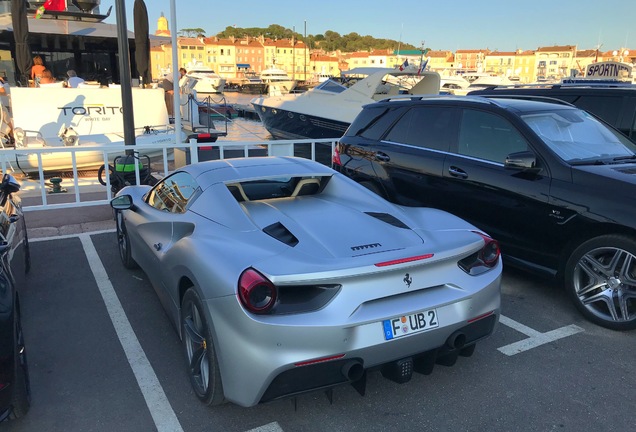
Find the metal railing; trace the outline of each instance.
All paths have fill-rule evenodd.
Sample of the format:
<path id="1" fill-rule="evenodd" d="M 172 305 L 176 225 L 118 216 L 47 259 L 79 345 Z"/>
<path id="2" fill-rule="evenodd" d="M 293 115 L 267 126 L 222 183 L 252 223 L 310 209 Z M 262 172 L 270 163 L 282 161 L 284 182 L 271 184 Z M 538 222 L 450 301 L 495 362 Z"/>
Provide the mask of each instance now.
<path id="1" fill-rule="evenodd" d="M 244 157 L 251 157 L 255 149 L 260 149 L 259 156 L 266 150 L 266 156 L 297 156 L 316 160 L 318 146 L 330 150 L 328 158 L 323 153 L 321 162 L 331 166 L 331 156 L 338 139 L 299 140 L 198 143 L 195 139 L 187 143 L 166 143 L 162 145 L 146 145 L 128 146 L 121 144 L 111 144 L 95 146 L 82 145 L 72 146 L 56 146 L 36 148 L 0 148 L 0 167 L 3 173 L 22 174 L 18 166 L 19 160 L 29 156 L 37 158 L 38 169 L 30 174 L 35 178 L 26 177 L 20 194 L 26 194 L 30 197 L 39 197 L 39 204 L 28 205 L 23 198 L 24 211 L 29 211 L 90 206 L 108 204 L 113 197 L 111 176 L 108 169 L 104 169 L 105 187 L 98 183 L 96 175 L 92 184 L 86 185 L 86 178 L 79 175 L 84 168 L 78 168 L 78 160 L 84 152 L 101 153 L 101 159 L 90 168 L 94 171 L 102 164 L 106 166 L 112 165 L 114 157 L 133 151 L 141 155 L 154 152 L 155 165 L 162 165 L 161 169 L 152 173 L 162 178 L 179 167 L 171 166 L 174 156 L 175 150 L 188 152 L 189 163 L 199 163 L 199 152 L 213 149 L 219 153 L 215 159 L 226 159 L 226 153 L 231 150 L 234 158 L 242 150 Z M 62 153 L 70 157 L 68 173 L 72 175 L 71 184 L 64 185 L 73 191 L 65 193 L 66 197 L 73 196 L 72 200 L 66 198 L 66 202 L 52 202 L 51 195 L 50 174 L 44 168 L 47 157 Z M 141 184 L 140 164 L 135 164 L 135 184 Z M 28 192 L 24 186 L 28 183 L 29 187 Z M 92 192 L 88 197 L 87 191 Z M 309 145 L 309 152 L 305 149 Z"/>

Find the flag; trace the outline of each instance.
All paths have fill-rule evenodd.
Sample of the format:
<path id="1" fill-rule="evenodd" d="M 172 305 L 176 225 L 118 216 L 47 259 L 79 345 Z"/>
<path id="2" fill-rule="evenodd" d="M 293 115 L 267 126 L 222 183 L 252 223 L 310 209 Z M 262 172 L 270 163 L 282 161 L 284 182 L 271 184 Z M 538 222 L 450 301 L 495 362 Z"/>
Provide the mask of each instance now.
<path id="1" fill-rule="evenodd" d="M 429 59 L 427 58 L 426 60 L 420 63 L 420 66 L 418 70 L 418 76 L 425 70 Z"/>
<path id="2" fill-rule="evenodd" d="M 66 11 L 66 0 L 46 0 L 44 4 L 37 9 L 35 18 L 40 19 L 46 10 L 51 11 Z"/>
<path id="3" fill-rule="evenodd" d="M 403 64 L 401 66 L 400 64 L 399 70 L 402 71 L 407 67 L 408 67 L 409 63 L 408 65 L 408 60 L 405 60 Z"/>

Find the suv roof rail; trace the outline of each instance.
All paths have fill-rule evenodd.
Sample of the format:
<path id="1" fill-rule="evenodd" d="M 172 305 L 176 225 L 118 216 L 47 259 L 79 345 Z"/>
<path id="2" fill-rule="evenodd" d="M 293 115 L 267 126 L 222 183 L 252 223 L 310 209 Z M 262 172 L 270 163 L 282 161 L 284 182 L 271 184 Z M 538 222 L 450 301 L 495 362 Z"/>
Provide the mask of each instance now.
<path id="1" fill-rule="evenodd" d="M 391 96 L 378 100 L 377 102 L 401 101 L 408 100 L 420 100 L 432 98 L 442 98 L 450 95 L 445 94 L 423 94 L 419 95 L 405 94 L 401 94 L 399 95 Z"/>
<path id="2" fill-rule="evenodd" d="M 573 107 L 577 107 L 570 103 L 563 100 L 552 97 L 544 96 L 527 95 L 515 94 L 480 94 L 478 95 L 469 95 L 475 97 L 477 96 L 487 98 L 496 98 L 515 99 L 532 100 L 530 101 L 546 102 L 558 104 Z"/>
<path id="3" fill-rule="evenodd" d="M 509 85 L 494 85 L 485 87 L 478 90 L 493 90 L 522 89 L 549 89 L 572 88 L 621 88 L 636 89 L 636 85 L 630 82 L 607 80 L 588 80 L 581 79 L 577 80 L 565 80 L 561 83 L 533 83 Z"/>

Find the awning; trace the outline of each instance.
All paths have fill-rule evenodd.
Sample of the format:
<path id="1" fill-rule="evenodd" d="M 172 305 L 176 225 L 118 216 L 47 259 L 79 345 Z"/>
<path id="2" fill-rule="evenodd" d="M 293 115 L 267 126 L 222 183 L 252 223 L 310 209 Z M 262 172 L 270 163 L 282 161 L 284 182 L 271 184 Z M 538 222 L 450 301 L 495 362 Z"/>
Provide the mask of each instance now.
<path id="1" fill-rule="evenodd" d="M 248 69 L 250 68 L 250 64 L 236 64 L 237 68 L 241 68 Z"/>

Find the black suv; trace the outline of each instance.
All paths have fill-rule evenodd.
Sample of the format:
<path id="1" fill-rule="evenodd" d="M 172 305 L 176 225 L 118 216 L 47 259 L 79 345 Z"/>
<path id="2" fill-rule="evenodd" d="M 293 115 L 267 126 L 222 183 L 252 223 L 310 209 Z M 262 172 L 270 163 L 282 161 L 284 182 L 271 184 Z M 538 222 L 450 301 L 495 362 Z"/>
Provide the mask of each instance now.
<path id="1" fill-rule="evenodd" d="M 498 86 L 470 92 L 469 95 L 495 96 L 507 95 L 521 97 L 552 97 L 568 102 L 597 116 L 616 128 L 636 143 L 636 86 L 618 83 L 612 84 L 591 83 L 587 84 L 582 83 L 576 84 L 558 84 L 546 86 Z"/>
<path id="2" fill-rule="evenodd" d="M 636 145 L 615 129 L 587 112 L 554 98 L 551 102 L 506 98 L 463 96 L 394 98 L 365 106 L 334 149 L 333 167 L 391 201 L 405 205 L 436 207 L 460 216 L 497 238 L 501 243 L 505 262 L 561 278 L 578 309 L 590 320 L 611 329 L 624 330 L 636 328 Z"/>

